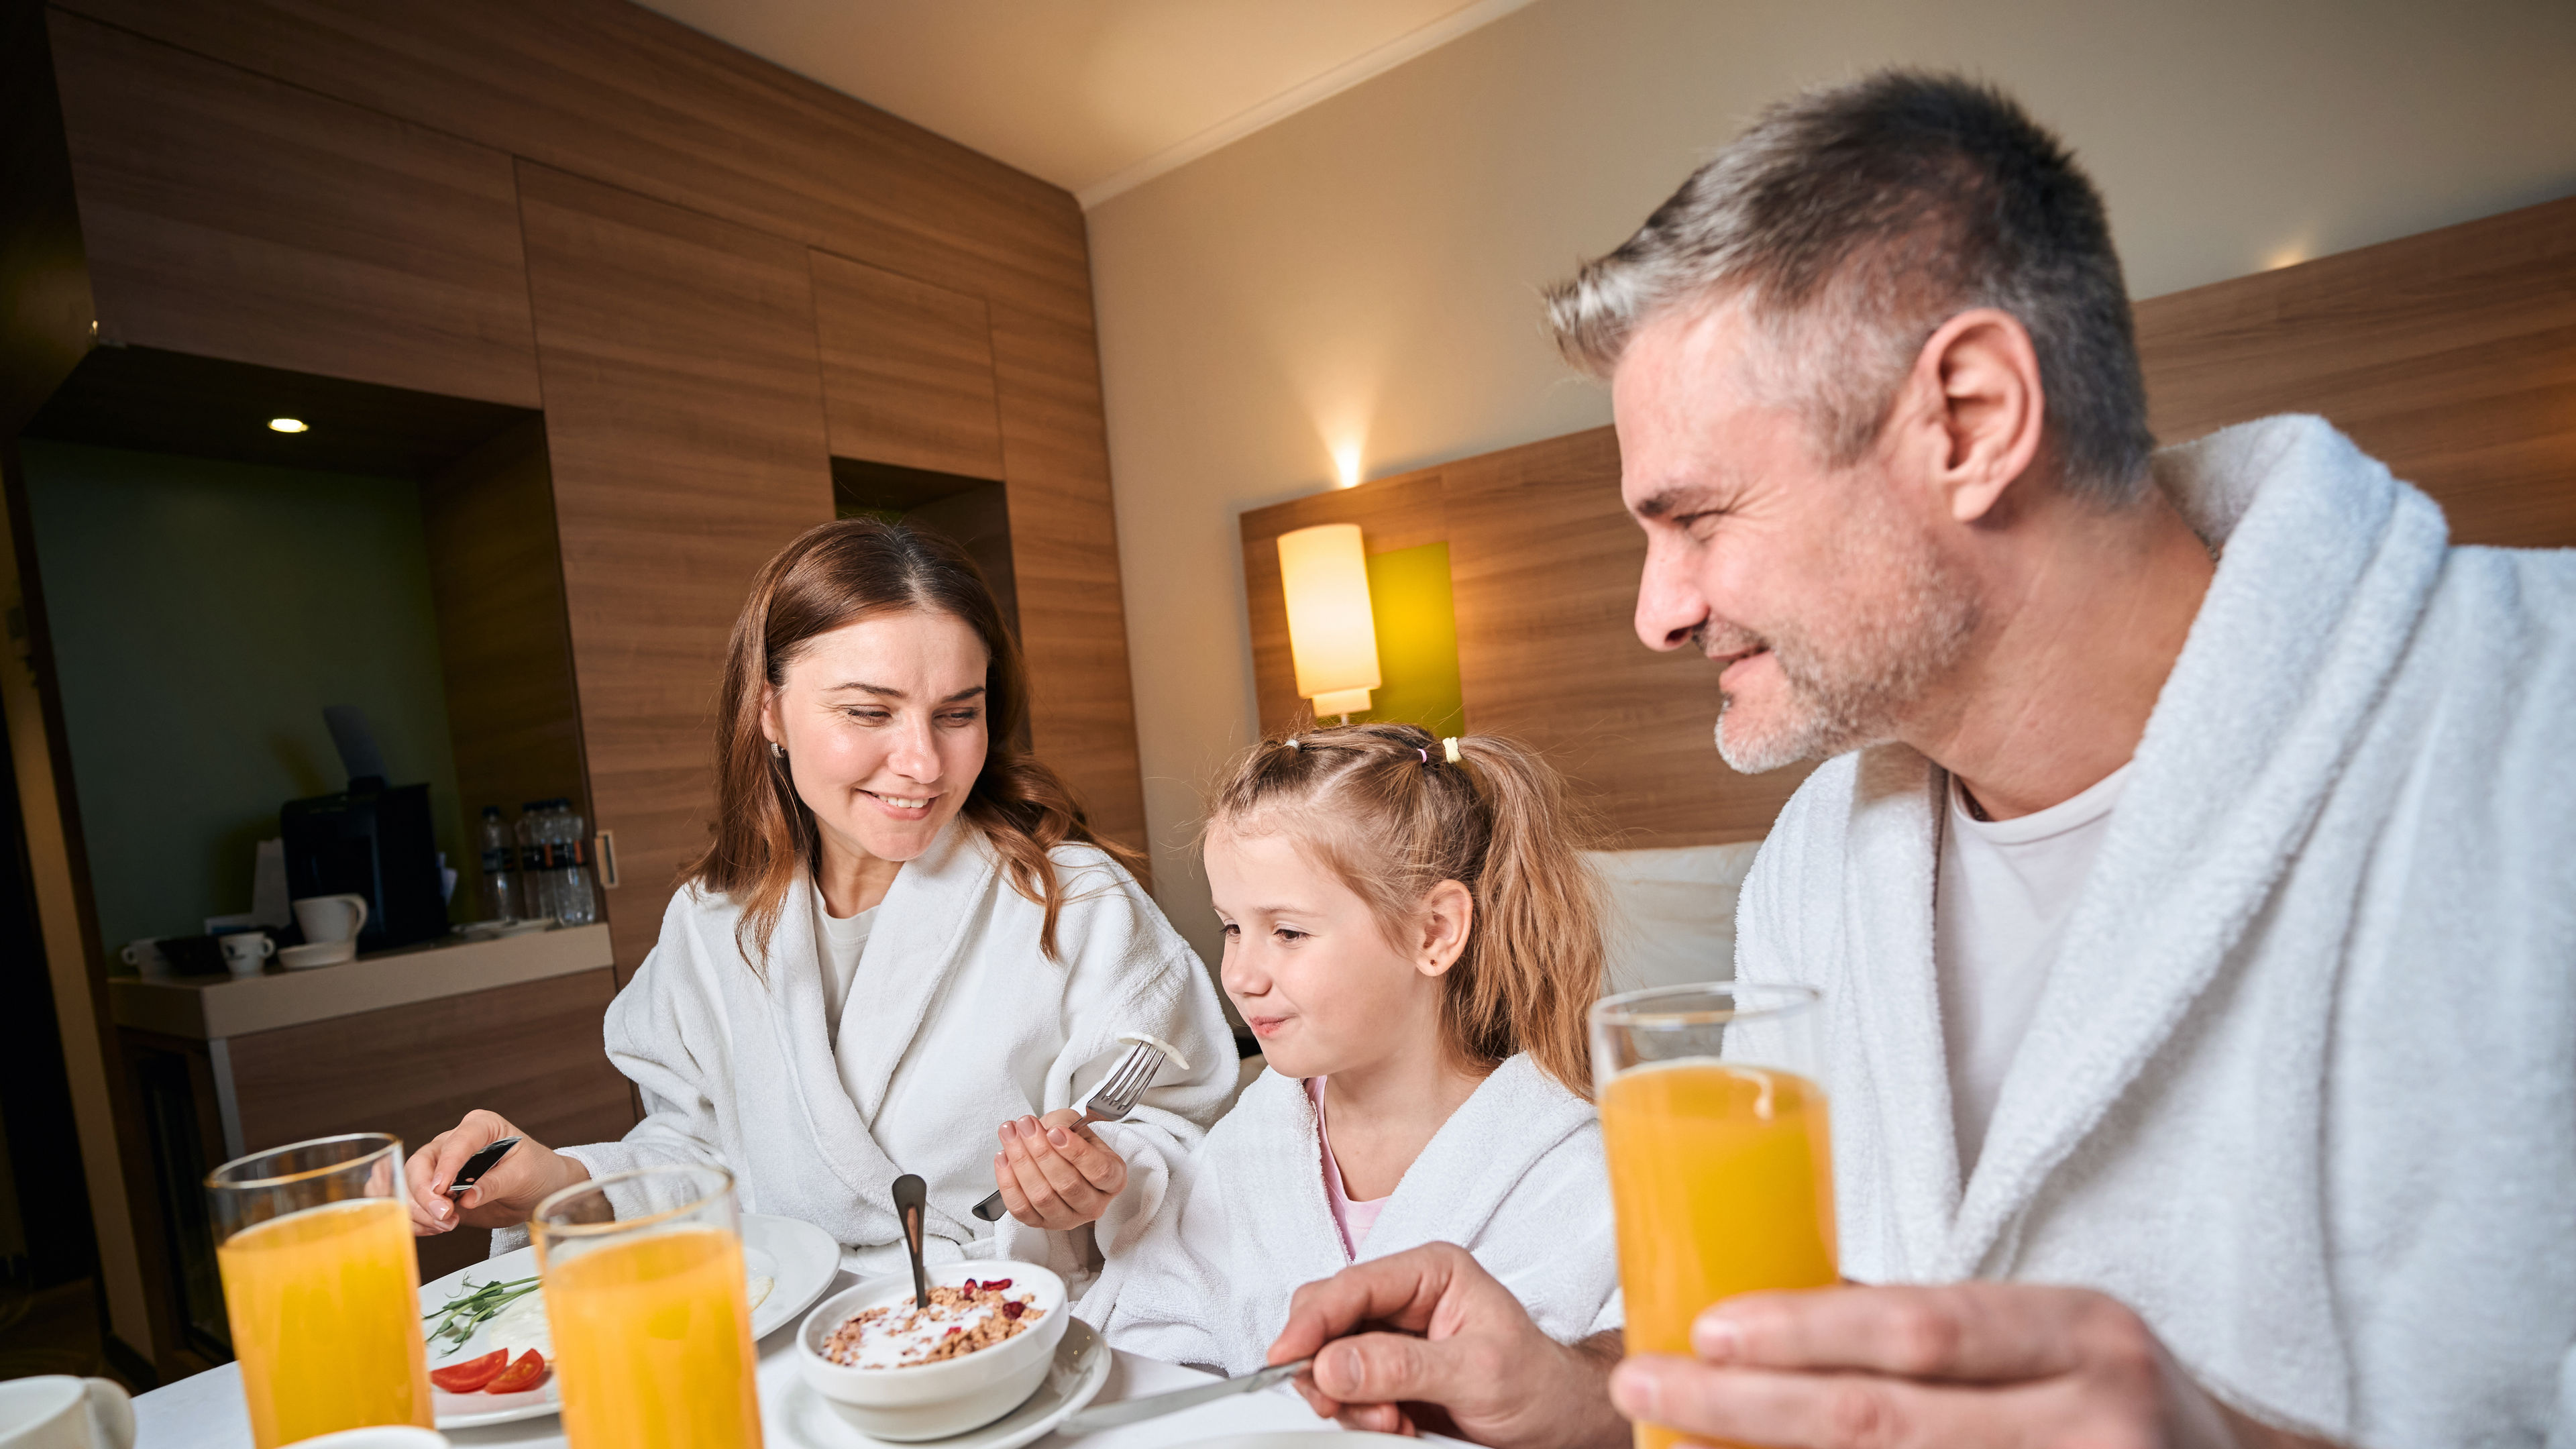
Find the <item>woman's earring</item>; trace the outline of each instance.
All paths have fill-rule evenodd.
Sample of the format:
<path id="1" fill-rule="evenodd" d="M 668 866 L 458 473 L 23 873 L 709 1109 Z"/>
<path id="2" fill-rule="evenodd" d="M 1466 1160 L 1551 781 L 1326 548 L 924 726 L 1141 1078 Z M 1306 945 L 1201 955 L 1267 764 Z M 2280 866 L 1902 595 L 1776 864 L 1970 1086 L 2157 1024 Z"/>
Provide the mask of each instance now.
<path id="1" fill-rule="evenodd" d="M 771 745 L 774 759 L 782 760 L 786 759 L 786 752 L 782 743 L 772 740 Z"/>

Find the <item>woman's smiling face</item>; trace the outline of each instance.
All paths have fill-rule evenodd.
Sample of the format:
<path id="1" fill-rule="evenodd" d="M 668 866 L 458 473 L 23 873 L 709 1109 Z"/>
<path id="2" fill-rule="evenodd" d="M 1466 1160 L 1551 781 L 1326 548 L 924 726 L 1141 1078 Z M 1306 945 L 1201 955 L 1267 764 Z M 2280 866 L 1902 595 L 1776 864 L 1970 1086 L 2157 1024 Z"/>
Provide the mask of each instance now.
<path id="1" fill-rule="evenodd" d="M 904 862 L 919 856 L 962 807 L 985 761 L 989 740 L 986 707 L 987 649 L 970 624 L 944 613 L 916 609 L 876 615 L 809 639 L 786 664 L 783 683 L 768 692 L 763 713 L 763 735 L 785 748 L 793 785 L 832 847 L 881 860 Z"/>

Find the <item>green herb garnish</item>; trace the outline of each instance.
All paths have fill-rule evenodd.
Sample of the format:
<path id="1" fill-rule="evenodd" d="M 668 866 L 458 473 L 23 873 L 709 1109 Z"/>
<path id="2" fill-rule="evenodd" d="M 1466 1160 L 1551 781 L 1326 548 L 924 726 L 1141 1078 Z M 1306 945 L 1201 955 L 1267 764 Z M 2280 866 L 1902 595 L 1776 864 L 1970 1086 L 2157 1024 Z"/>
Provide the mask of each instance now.
<path id="1" fill-rule="evenodd" d="M 463 1280 L 460 1290 L 450 1298 L 445 1307 L 423 1314 L 424 1321 L 438 1320 L 428 1332 L 428 1341 L 434 1344 L 445 1338 L 450 1346 L 441 1352 L 452 1353 L 461 1349 L 477 1329 L 511 1303 L 538 1290 L 541 1278 L 533 1276 L 516 1281 L 495 1281 L 478 1286 L 469 1279 Z"/>

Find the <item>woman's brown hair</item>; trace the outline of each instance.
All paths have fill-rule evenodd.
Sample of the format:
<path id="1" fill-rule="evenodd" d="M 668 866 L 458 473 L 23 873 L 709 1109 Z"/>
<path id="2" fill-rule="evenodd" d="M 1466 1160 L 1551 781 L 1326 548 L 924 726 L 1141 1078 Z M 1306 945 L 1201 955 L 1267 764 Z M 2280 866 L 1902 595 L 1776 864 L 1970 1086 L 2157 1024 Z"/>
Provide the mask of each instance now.
<path id="1" fill-rule="evenodd" d="M 1029 697 L 1022 659 L 981 571 L 959 546 L 936 534 L 866 517 L 816 525 L 788 545 L 761 570 L 732 631 L 716 733 L 718 812 L 707 851 L 685 869 L 683 879 L 731 898 L 743 908 L 738 934 L 750 933 L 744 957 L 760 970 L 786 898 L 798 875 L 812 870 L 820 842 L 813 814 L 796 792 L 786 762 L 772 751 L 760 725 L 764 702 L 808 640 L 876 615 L 915 610 L 949 615 L 972 627 L 989 652 L 984 703 L 989 740 L 986 760 L 960 812 L 992 844 L 1015 891 L 1044 907 L 1041 950 L 1057 959 L 1056 927 L 1065 898 L 1050 851 L 1067 842 L 1090 844 L 1132 870 L 1141 855 L 1092 832 L 1066 782 L 1023 749 Z"/>
<path id="2" fill-rule="evenodd" d="M 1563 1085 L 1588 1101 L 1592 1092 L 1586 1012 L 1600 993 L 1604 970 L 1603 917 L 1595 880 L 1577 852 L 1582 827 L 1561 776 L 1528 747 L 1494 736 L 1459 737 L 1454 763 L 1443 740 L 1412 724 L 1362 724 L 1320 729 L 1254 746 L 1235 760 L 1212 793 L 1207 830 L 1257 834 L 1286 831 L 1368 905 L 1391 941 L 1418 917 L 1429 892 L 1444 879 L 1461 882 L 1474 900 L 1466 948 L 1443 977 L 1443 1047 L 1464 1064 L 1487 1068 L 1520 1051 Z"/>

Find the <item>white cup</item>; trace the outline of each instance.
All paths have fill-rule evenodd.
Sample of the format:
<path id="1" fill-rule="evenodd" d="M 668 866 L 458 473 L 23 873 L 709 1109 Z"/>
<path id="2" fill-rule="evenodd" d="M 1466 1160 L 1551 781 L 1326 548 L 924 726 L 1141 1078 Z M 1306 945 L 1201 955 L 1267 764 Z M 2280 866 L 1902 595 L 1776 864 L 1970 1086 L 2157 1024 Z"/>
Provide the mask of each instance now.
<path id="1" fill-rule="evenodd" d="M 133 1449 L 136 1429 L 131 1401 L 123 1389 L 105 1379 L 47 1375 L 0 1382 L 0 1449 Z"/>
<path id="2" fill-rule="evenodd" d="M 125 964 L 135 967 L 142 976 L 148 979 L 172 975 L 170 964 L 160 950 L 160 938 L 141 938 L 128 943 L 119 951 L 120 958 Z"/>
<path id="3" fill-rule="evenodd" d="M 237 976 L 255 975 L 261 970 L 263 964 L 276 950 L 274 941 L 263 932 L 245 931 L 227 934 L 219 938 L 221 950 L 231 973 Z"/>
<path id="4" fill-rule="evenodd" d="M 285 1449 L 449 1449 L 450 1440 L 434 1431 L 413 1426 L 372 1426 L 334 1432 L 295 1442 Z"/>
<path id="5" fill-rule="evenodd" d="M 340 894 L 297 899 L 291 905 L 307 943 L 315 944 L 355 940 L 368 918 L 368 904 L 365 897 L 355 894 Z"/>

